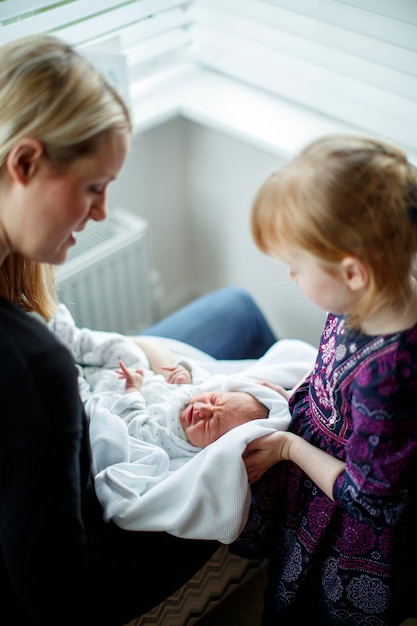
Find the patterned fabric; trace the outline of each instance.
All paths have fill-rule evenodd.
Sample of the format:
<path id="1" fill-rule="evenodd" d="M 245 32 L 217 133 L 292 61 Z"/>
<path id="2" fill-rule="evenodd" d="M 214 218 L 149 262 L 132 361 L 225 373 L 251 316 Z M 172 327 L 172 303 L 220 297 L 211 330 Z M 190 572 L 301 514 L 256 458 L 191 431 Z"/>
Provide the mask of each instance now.
<path id="1" fill-rule="evenodd" d="M 265 566 L 265 561 L 250 561 L 231 554 L 226 546 L 221 546 L 206 564 L 197 572 L 193 578 L 169 598 L 147 613 L 139 618 L 130 622 L 127 626 L 191 626 L 195 624 L 240 586 L 244 584 Z"/>
<path id="2" fill-rule="evenodd" d="M 248 524 L 241 537 L 231 547 L 233 552 L 249 556 L 270 555 L 269 585 L 264 624 L 299 624 L 307 607 L 321 625 L 345 625 L 398 626 L 404 618 L 417 616 L 417 546 L 416 531 L 417 507 L 417 327 L 401 333 L 369 337 L 347 329 L 344 318 L 328 315 L 313 373 L 290 399 L 290 408 L 294 419 L 289 429 L 346 463 L 346 468 L 334 485 L 334 503 L 293 463 L 282 463 L 276 466 L 253 488 L 253 501 Z"/>

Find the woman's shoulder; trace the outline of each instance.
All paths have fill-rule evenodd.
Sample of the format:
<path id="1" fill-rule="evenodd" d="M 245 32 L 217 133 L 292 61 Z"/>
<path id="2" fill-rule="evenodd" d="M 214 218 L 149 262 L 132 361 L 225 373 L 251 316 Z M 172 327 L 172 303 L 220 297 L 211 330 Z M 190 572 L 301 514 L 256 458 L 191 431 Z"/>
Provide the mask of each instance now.
<path id="1" fill-rule="evenodd" d="M 51 354 L 56 362 L 62 359 L 71 361 L 72 357 L 65 347 L 50 331 L 46 323 L 34 315 L 27 313 L 20 307 L 6 299 L 0 297 L 0 349 L 3 359 L 3 363 L 7 363 L 9 359 L 17 359 L 24 361 L 39 356 L 44 358 Z"/>
<path id="2" fill-rule="evenodd" d="M 43 334 L 44 330 L 48 331 L 47 324 L 41 320 L 40 316 L 26 312 L 21 307 L 7 299 L 0 296 L 0 318 L 1 324 L 0 328 L 5 335 L 7 332 L 11 331 L 34 334 Z"/>

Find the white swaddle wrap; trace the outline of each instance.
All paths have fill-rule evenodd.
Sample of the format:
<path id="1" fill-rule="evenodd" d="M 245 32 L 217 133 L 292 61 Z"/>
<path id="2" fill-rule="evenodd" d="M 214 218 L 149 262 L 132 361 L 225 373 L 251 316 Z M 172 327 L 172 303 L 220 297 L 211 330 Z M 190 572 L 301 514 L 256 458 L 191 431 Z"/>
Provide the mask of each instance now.
<path id="1" fill-rule="evenodd" d="M 226 544 L 235 540 L 246 523 L 250 502 L 250 489 L 242 456 L 248 442 L 268 433 L 287 428 L 290 421 L 287 401 L 274 391 L 255 381 L 267 380 L 288 387 L 293 386 L 313 365 L 316 350 L 311 346 L 299 340 L 282 340 L 275 345 L 258 361 L 241 362 L 242 371 L 236 371 L 237 363 L 232 364 L 233 374 L 229 374 L 231 361 L 224 362 L 224 373 L 210 374 L 210 365 L 218 373 L 222 363 L 197 351 L 198 362 L 190 361 L 201 382 L 197 385 L 170 385 L 159 375 L 146 371 L 142 392 L 124 393 L 124 381 L 119 380 L 114 371 L 121 359 L 130 367 L 149 368 L 146 355 L 132 342 L 121 335 L 77 328 L 67 309 L 61 306 L 50 327 L 70 349 L 81 367 L 80 386 L 89 419 L 96 492 L 103 509 L 104 518 L 128 530 L 165 531 L 183 538 L 214 539 Z M 185 438 L 178 420 L 179 409 L 199 390 L 247 391 L 269 408 L 269 418 L 251 421 L 233 429 L 202 450 L 191 445 Z M 180 349 L 179 357 L 194 352 L 185 344 L 174 342 L 174 347 Z M 173 342 L 167 339 L 166 344 L 169 349 L 173 348 Z"/>

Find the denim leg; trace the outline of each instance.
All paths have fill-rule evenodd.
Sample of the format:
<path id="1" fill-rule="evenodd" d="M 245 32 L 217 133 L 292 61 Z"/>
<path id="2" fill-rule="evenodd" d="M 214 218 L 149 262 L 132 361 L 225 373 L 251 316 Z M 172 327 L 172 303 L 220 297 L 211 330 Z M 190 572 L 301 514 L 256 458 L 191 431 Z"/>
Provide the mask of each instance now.
<path id="1" fill-rule="evenodd" d="M 187 343 L 218 359 L 255 359 L 260 357 L 277 339 L 259 308 L 249 293 L 242 289 L 234 286 L 229 286 L 202 296 L 145 330 L 140 334 L 166 337 Z"/>

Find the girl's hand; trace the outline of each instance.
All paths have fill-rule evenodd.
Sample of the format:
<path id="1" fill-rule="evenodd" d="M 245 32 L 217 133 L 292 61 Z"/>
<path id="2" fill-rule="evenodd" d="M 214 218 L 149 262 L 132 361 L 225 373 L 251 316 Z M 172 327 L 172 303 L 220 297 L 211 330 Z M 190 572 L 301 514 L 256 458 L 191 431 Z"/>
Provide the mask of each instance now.
<path id="1" fill-rule="evenodd" d="M 286 431 L 277 431 L 277 432 L 266 435 L 252 441 L 248 444 L 243 455 L 243 460 L 245 464 L 248 476 L 248 481 L 251 484 L 259 480 L 266 471 L 275 464 L 283 460 L 289 460 L 289 450 L 292 438 L 296 436 Z"/>
<path id="2" fill-rule="evenodd" d="M 312 368 L 295 384 L 293 388 L 289 389 L 286 389 L 279 385 L 273 384 L 267 381 L 263 381 L 259 384 L 261 384 L 270 388 L 274 390 L 288 400 L 291 396 L 300 386 L 312 373 Z"/>
<path id="3" fill-rule="evenodd" d="M 294 463 L 309 476 L 312 481 L 333 501 L 334 484 L 338 477 L 345 469 L 345 463 L 307 441 L 300 436 L 287 431 L 278 431 L 254 440 L 248 444 L 243 455 L 243 459 L 247 470 L 249 483 L 253 483 L 260 479 L 265 471 L 280 461 L 290 461 Z"/>
<path id="4" fill-rule="evenodd" d="M 293 394 L 293 389 L 288 390 L 283 387 L 279 385 L 274 384 L 267 381 L 262 381 L 260 384 L 269 388 L 275 391 L 285 398 L 288 402 L 289 397 Z"/>

